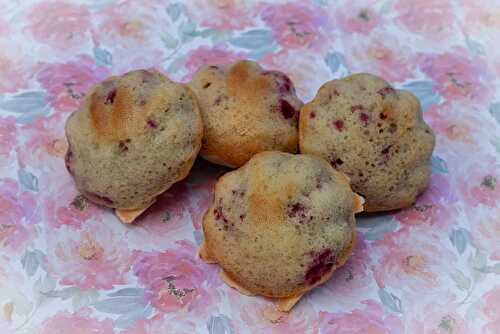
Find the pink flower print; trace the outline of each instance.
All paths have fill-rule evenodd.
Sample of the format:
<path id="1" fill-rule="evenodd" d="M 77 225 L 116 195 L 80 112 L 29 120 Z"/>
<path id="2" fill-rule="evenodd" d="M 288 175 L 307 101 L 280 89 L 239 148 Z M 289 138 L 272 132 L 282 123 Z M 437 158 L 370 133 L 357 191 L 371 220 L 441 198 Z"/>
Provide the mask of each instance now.
<path id="1" fill-rule="evenodd" d="M 481 101 L 489 96 L 489 78 L 486 64 L 481 58 L 471 57 L 469 52 L 465 49 L 456 47 L 450 52 L 439 54 L 424 54 L 420 55 L 418 63 L 421 70 L 433 80 L 437 84 L 437 88 L 444 97 L 451 100 L 462 100 L 469 99 Z"/>
<path id="2" fill-rule="evenodd" d="M 437 334 L 451 333 L 456 334 L 467 334 L 472 332 L 464 318 L 463 319 L 462 313 L 459 309 L 461 305 L 445 294 L 441 294 L 440 296 L 431 302 L 419 305 L 419 307 L 413 307 L 412 311 L 405 314 L 407 327 L 408 333 Z"/>
<path id="3" fill-rule="evenodd" d="M 139 281 L 146 289 L 146 297 L 154 307 L 163 312 L 174 312 L 182 309 L 202 315 L 206 315 L 207 311 L 217 303 L 219 298 L 215 288 L 221 284 L 216 267 L 204 263 L 197 255 L 198 248 L 190 242 L 183 240 L 176 243 L 178 247 L 160 252 L 154 252 L 134 251 L 133 272 L 138 277 Z"/>
<path id="4" fill-rule="evenodd" d="M 375 241 L 372 245 L 372 259 L 378 259 L 372 268 L 379 288 L 399 289 L 405 296 L 414 297 L 418 296 L 422 301 L 425 296 L 420 292 L 425 290 L 427 295 L 432 295 L 432 291 L 442 291 L 448 283 L 446 279 L 453 268 L 456 257 L 454 253 L 446 247 L 450 241 L 440 239 L 433 229 L 430 229 L 426 226 L 419 225 L 408 228 L 404 228 L 397 232 L 385 234 L 383 239 Z"/>
<path id="5" fill-rule="evenodd" d="M 380 304 L 373 300 L 366 300 L 362 302 L 363 308 L 341 313 L 319 312 L 321 333 L 328 334 L 354 334 L 358 333 L 371 334 L 398 334 L 404 332 L 404 327 L 402 322 L 398 316 L 384 312 L 384 308 Z"/>
<path id="6" fill-rule="evenodd" d="M 470 163 L 466 163 L 459 157 L 455 157 L 461 160 L 461 164 L 456 167 L 458 169 L 454 172 L 457 192 L 464 200 L 467 205 L 472 206 L 477 206 L 482 204 L 492 208 L 497 207 L 500 200 L 500 163 L 495 157 L 488 155 L 475 153 L 473 160 L 466 160 Z M 481 163 L 475 163 L 480 159 Z"/>
<path id="7" fill-rule="evenodd" d="M 357 0 L 353 1 L 345 1 L 345 3 L 335 4 L 336 8 L 331 12 L 335 13 L 335 18 L 336 22 L 345 33 L 356 33 L 367 34 L 382 23 L 382 19 L 378 12 L 374 7 L 374 2 L 362 1 Z"/>
<path id="8" fill-rule="evenodd" d="M 91 202 L 87 200 L 81 195 L 80 196 L 72 181 L 56 184 L 55 180 L 52 184 L 53 191 L 45 196 L 43 205 L 44 207 L 46 221 L 53 228 L 57 228 L 64 225 L 73 227 L 79 229 L 84 225 L 86 221 L 93 217 L 95 218 L 101 215 L 103 210 Z"/>
<path id="9" fill-rule="evenodd" d="M 453 188 L 451 186 L 447 175 L 435 173 L 431 175 L 431 180 L 429 185 L 425 192 L 418 197 L 416 203 L 411 207 L 397 212 L 395 216 L 402 225 L 413 225 L 428 224 L 438 228 L 447 229 L 450 224 L 454 223 L 454 218 L 458 216 L 458 211 L 454 205 L 458 200 Z"/>
<path id="10" fill-rule="evenodd" d="M 247 297 L 243 296 L 236 290 L 228 288 L 227 293 L 231 307 L 233 311 L 232 324 L 235 328 L 237 332 L 264 333 L 274 334 L 283 333 L 295 334 L 304 333 L 310 334 L 318 332 L 318 321 L 317 314 L 312 305 L 308 302 L 307 298 L 303 298 L 289 313 L 281 312 L 277 310 L 273 302 L 265 298 L 257 296 Z"/>
<path id="11" fill-rule="evenodd" d="M 199 22 L 200 26 L 211 28 L 218 30 L 241 30 L 254 24 L 256 17 L 252 7 L 246 2 L 242 0 L 197 0 L 193 1 L 184 2 L 187 9 L 187 15 L 195 22 Z M 203 7 L 203 11 L 199 9 Z"/>
<path id="12" fill-rule="evenodd" d="M 500 261 L 500 243 L 498 242 L 500 239 L 500 208 L 490 209 L 479 208 L 471 211 L 470 218 L 475 220 L 473 225 L 472 223 L 472 235 L 473 241 L 476 246 L 487 254 L 489 254 L 489 258 L 494 261 Z"/>
<path id="13" fill-rule="evenodd" d="M 15 145 L 17 141 L 16 137 L 17 133 L 16 122 L 15 118 L 11 116 L 3 118 L 0 117 L 0 166 L 6 163 L 8 157 L 11 151 Z"/>
<path id="14" fill-rule="evenodd" d="M 46 262 L 48 270 L 53 277 L 60 279 L 60 284 L 76 286 L 83 290 L 94 288 L 107 290 L 112 289 L 114 285 L 126 283 L 125 276 L 130 267 L 129 250 L 123 236 L 123 227 L 115 222 L 107 222 L 114 224 L 109 224 L 96 220 L 88 220 L 81 229 L 77 230 L 64 225 L 48 234 L 48 243 Z"/>
<path id="15" fill-rule="evenodd" d="M 86 92 L 93 84 L 106 78 L 109 74 L 109 70 L 105 67 L 97 65 L 91 57 L 87 55 L 81 55 L 76 60 L 63 63 L 42 63 L 36 77 L 42 86 L 49 94 L 49 100 L 56 110 L 65 111 L 72 111 L 80 105 L 80 101 Z"/>
<path id="16" fill-rule="evenodd" d="M 64 126 L 68 114 L 58 113 L 52 113 L 50 116 L 38 117 L 29 123 L 18 125 L 19 130 L 23 135 L 23 145 L 19 145 L 16 149 L 18 162 L 21 167 L 30 166 L 36 169 L 44 170 L 47 168 L 52 168 L 63 171 L 64 167 L 64 157 L 68 146 L 64 134 Z M 43 182 L 45 178 L 58 182 L 70 174 L 64 173 L 49 173 L 39 182 Z M 50 183 L 46 189 L 51 188 Z"/>
<path id="17" fill-rule="evenodd" d="M 5 18 L 0 18 L 0 34 L 3 36 L 8 36 L 8 34 L 12 31 L 11 26 L 6 20 Z"/>
<path id="18" fill-rule="evenodd" d="M 90 15 L 87 6 L 73 4 L 69 2 L 59 1 L 45 1 L 32 6 L 27 18 L 29 23 L 26 29 L 29 32 L 40 42 L 46 43 L 52 47 L 64 50 L 81 45 L 86 37 L 87 28 L 90 24 Z"/>
<path id="19" fill-rule="evenodd" d="M 182 319 L 178 313 L 173 316 L 162 314 L 158 314 L 149 319 L 140 319 L 134 322 L 135 323 L 121 334 L 165 334 L 166 329 L 168 329 L 168 334 L 189 334 L 196 333 L 197 329 L 195 323 L 187 317 Z"/>
<path id="20" fill-rule="evenodd" d="M 43 334 L 65 334 L 69 333 L 74 334 L 86 334 L 90 333 L 107 334 L 114 334 L 113 320 L 108 318 L 98 319 L 91 316 L 91 309 L 82 309 L 77 312 L 73 313 L 62 311 L 44 320 L 40 327 L 39 331 L 36 333 Z"/>
<path id="21" fill-rule="evenodd" d="M 413 53 L 409 52 L 407 48 L 402 48 L 401 43 L 398 39 L 392 36 L 378 32 L 373 32 L 368 36 L 359 36 L 359 38 L 354 38 L 350 35 L 344 36 L 344 43 L 349 53 L 346 54 L 346 60 L 352 72 L 369 72 L 380 76 L 389 81 L 401 82 L 413 77 L 413 73 L 416 66 L 416 60 Z"/>
<path id="22" fill-rule="evenodd" d="M 362 235 L 358 233 L 356 236 L 356 244 L 354 249 L 347 262 L 340 268 L 335 271 L 332 277 L 324 286 L 329 292 L 329 298 L 335 299 L 337 305 L 344 305 L 348 307 L 359 301 L 360 297 L 371 291 L 372 287 L 370 283 L 372 280 L 371 273 L 369 269 L 369 254 L 367 246 Z M 323 289 L 317 293 L 325 293 Z"/>
<path id="23" fill-rule="evenodd" d="M 495 334 L 499 332 L 500 328 L 500 286 L 496 286 L 496 287 L 486 293 L 482 297 L 482 312 L 487 320 L 487 322 L 482 329 L 482 333 L 487 334 Z"/>
<path id="24" fill-rule="evenodd" d="M 164 61 L 165 57 L 163 50 L 149 48 L 146 54 L 140 49 L 138 50 L 133 50 L 126 48 L 119 48 L 114 50 L 113 51 L 113 59 L 127 59 L 127 62 L 114 62 L 113 67 L 113 74 L 120 75 L 127 72 L 138 69 L 155 69 L 163 73 L 162 65 Z"/>
<path id="25" fill-rule="evenodd" d="M 205 65 L 214 64 L 222 65 L 234 63 L 238 60 L 245 59 L 246 55 L 240 52 L 239 53 L 235 53 L 225 48 L 221 47 L 212 47 L 202 46 L 198 48 L 190 51 L 186 56 L 186 60 L 184 65 L 189 74 L 183 80 L 190 80 L 196 71 L 201 67 Z"/>
<path id="26" fill-rule="evenodd" d="M 11 178 L 2 178 L 0 181 L 0 248 L 12 251 L 18 251 L 23 249 L 36 235 L 36 230 L 34 226 L 39 220 L 38 210 L 35 196 L 30 192 L 21 190 L 19 184 Z"/>
<path id="27" fill-rule="evenodd" d="M 313 7 L 308 5 L 304 2 L 300 3 L 268 4 L 262 6 L 261 15 L 262 20 L 271 28 L 274 36 L 278 43 L 284 47 L 291 48 L 299 48 L 322 49 L 327 47 L 328 43 L 326 43 L 329 38 L 330 23 L 327 15 L 321 7 Z"/>
<path id="28" fill-rule="evenodd" d="M 135 249 L 146 250 L 152 250 L 155 244 L 161 244 L 164 240 L 165 234 L 171 235 L 182 234 L 186 225 L 186 221 L 190 221 L 196 230 L 200 230 L 203 215 L 211 203 L 213 195 L 213 186 L 216 180 L 215 176 L 210 174 L 210 171 L 193 169 L 188 179 L 184 181 L 176 183 L 164 193 L 157 197 L 156 202 L 142 215 L 138 218 L 137 223 L 132 226 L 128 233 L 128 238 L 129 242 Z M 203 178 L 199 181 L 194 180 L 199 177 Z"/>
<path id="29" fill-rule="evenodd" d="M 97 27 L 92 33 L 94 44 L 108 46 L 114 49 L 128 49 L 131 51 L 138 49 L 143 51 L 142 47 L 150 48 L 150 45 L 156 43 L 156 38 L 153 42 L 153 37 L 157 37 L 165 26 L 164 18 L 165 12 L 165 6 L 163 1 L 150 0 L 138 2 L 130 0 L 126 0 L 118 3 L 110 3 L 104 6 L 94 17 Z"/>
<path id="30" fill-rule="evenodd" d="M 490 1 L 483 1 L 479 2 L 469 1 L 463 3 L 463 6 L 466 12 L 465 23 L 464 28 L 472 32 L 484 32 L 483 29 L 492 29 L 491 32 L 500 31 L 500 23 L 498 19 L 500 12 L 500 7 L 499 3 L 494 0 Z"/>
<path id="31" fill-rule="evenodd" d="M 397 14 L 396 21 L 410 31 L 423 36 L 427 39 L 434 40 L 442 40 L 451 34 L 454 24 L 454 14 L 452 6 L 449 0 L 423 0 L 417 2 L 409 0 L 398 0 L 393 7 Z"/>
<path id="32" fill-rule="evenodd" d="M 193 194 L 185 181 L 175 184 L 164 193 L 157 197 L 156 202 L 143 214 L 138 219 L 128 232 L 128 239 L 131 245 L 136 249 L 148 251 L 154 249 L 154 245 L 163 243 L 165 234 L 172 235 L 182 233 L 190 214 L 189 210 L 192 210 L 192 203 L 195 199 Z M 195 209 L 201 211 L 201 208 Z"/>
<path id="33" fill-rule="evenodd" d="M 0 81 L 0 93 L 13 93 L 21 89 L 26 87 L 26 79 L 28 75 L 26 68 L 17 59 L 17 61 L 7 58 L 0 56 L 0 77 L 4 79 Z"/>
<path id="34" fill-rule="evenodd" d="M 293 83 L 299 96 L 306 100 L 312 99 L 315 93 L 323 83 L 331 79 L 329 70 L 324 62 L 318 62 L 314 56 L 310 55 L 306 55 L 301 51 L 297 49 L 283 49 L 278 52 L 265 55 L 259 62 L 267 69 L 272 70 L 277 70 L 287 74 Z"/>
<path id="35" fill-rule="evenodd" d="M 426 110 L 425 115 L 426 120 L 433 130 L 438 136 L 438 147 L 440 140 L 446 141 L 441 147 L 448 147 L 452 146 L 461 151 L 479 150 L 483 144 L 484 137 L 482 133 L 494 133 L 497 125 L 486 120 L 472 108 L 468 111 L 466 108 L 460 113 L 460 117 L 456 117 L 455 110 L 460 106 L 453 101 L 447 101 L 438 105 L 431 106 Z M 463 102 L 459 104 L 463 106 Z"/>
<path id="36" fill-rule="evenodd" d="M 500 22 L 498 18 L 500 14 L 500 6 L 498 2 L 494 0 L 492 1 L 468 1 L 463 3 L 463 7 L 465 10 L 465 19 L 462 28 L 466 34 L 466 37 L 472 41 L 478 43 L 483 50 L 484 54 L 488 55 L 487 61 L 491 66 L 490 68 L 496 71 L 497 78 L 500 74 L 500 51 L 497 46 L 500 42 Z"/>

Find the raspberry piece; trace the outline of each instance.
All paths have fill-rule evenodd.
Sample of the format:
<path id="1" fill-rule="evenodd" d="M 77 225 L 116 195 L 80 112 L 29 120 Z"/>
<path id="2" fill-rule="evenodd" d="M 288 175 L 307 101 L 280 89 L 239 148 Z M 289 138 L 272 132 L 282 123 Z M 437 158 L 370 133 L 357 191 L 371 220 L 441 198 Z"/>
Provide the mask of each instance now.
<path id="1" fill-rule="evenodd" d="M 117 92 L 116 88 L 114 89 L 112 89 L 107 95 L 104 104 L 113 104 L 114 100 L 116 96 Z"/>
<path id="2" fill-rule="evenodd" d="M 389 94 L 391 94 L 395 92 L 394 88 L 393 88 L 389 86 L 383 88 L 376 92 L 379 94 L 384 98 Z"/>
<path id="3" fill-rule="evenodd" d="M 280 105 L 279 106 L 280 113 L 282 114 L 285 119 L 289 119 L 295 117 L 297 112 L 293 106 L 291 106 L 289 102 L 283 99 L 279 101 Z"/>
<path id="4" fill-rule="evenodd" d="M 73 153 L 69 148 L 65 156 L 65 164 L 66 168 L 71 175 L 73 175 L 73 172 L 71 168 L 71 165 L 73 157 Z"/>
<path id="5" fill-rule="evenodd" d="M 370 117 L 369 116 L 367 113 L 361 112 L 359 116 L 360 119 L 364 124 L 365 122 L 365 126 L 368 122 Z"/>
<path id="6" fill-rule="evenodd" d="M 341 132 L 343 130 L 344 126 L 344 122 L 341 120 L 336 120 L 334 123 L 335 128 L 339 131 Z"/>
<path id="7" fill-rule="evenodd" d="M 334 266 L 335 262 L 335 257 L 330 249 L 325 249 L 314 258 L 309 268 L 305 274 L 305 279 L 308 284 L 313 284 L 319 281 L 323 276 L 325 274 Z"/>
<path id="8" fill-rule="evenodd" d="M 154 129 L 158 128 L 157 127 L 157 123 L 156 122 L 152 120 L 148 120 L 147 122 L 148 126 Z"/>

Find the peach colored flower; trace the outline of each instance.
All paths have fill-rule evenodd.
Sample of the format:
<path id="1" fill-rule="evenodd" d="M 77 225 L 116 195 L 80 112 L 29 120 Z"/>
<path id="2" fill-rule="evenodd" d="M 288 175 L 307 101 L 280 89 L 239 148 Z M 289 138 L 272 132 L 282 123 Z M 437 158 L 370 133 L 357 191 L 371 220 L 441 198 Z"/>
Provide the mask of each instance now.
<path id="1" fill-rule="evenodd" d="M 80 100 L 84 95 L 88 88 L 97 82 L 102 80 L 109 75 L 109 71 L 106 67 L 100 66 L 95 63 L 94 59 L 87 55 L 80 55 L 77 59 L 63 63 L 42 63 L 35 77 L 49 94 L 49 101 L 56 110 L 67 111 L 71 111 L 75 109 L 79 106 Z"/>
<path id="2" fill-rule="evenodd" d="M 26 81 L 28 74 L 22 63 L 18 60 L 11 59 L 0 56 L 0 76 L 3 80 L 0 80 L 0 93 L 13 93 L 21 89 L 26 87 Z"/>
<path id="3" fill-rule="evenodd" d="M 479 51 L 487 55 L 486 60 L 496 72 L 497 77 L 500 76 L 500 51 L 497 46 L 500 42 L 500 22 L 498 18 L 500 14 L 500 4 L 495 0 L 485 0 L 481 1 L 467 1 L 462 4 L 465 11 L 465 18 L 462 28 L 466 34 L 467 39 L 468 38 L 479 46 Z"/>
<path id="4" fill-rule="evenodd" d="M 256 17 L 254 10 L 254 6 L 250 6 L 250 2 L 241 0 L 197 0 L 184 2 L 188 10 L 187 14 L 194 22 L 198 22 L 202 26 L 212 28 L 219 30 L 239 30 L 252 25 L 255 23 Z M 203 7 L 203 11 L 199 9 Z"/>
<path id="5" fill-rule="evenodd" d="M 37 234 L 34 224 L 39 223 L 39 214 L 36 199 L 32 192 L 21 190 L 19 184 L 11 178 L 0 178 L 0 249 L 15 251 L 21 251 Z"/>
<path id="6" fill-rule="evenodd" d="M 393 36 L 381 31 L 373 31 L 370 35 L 364 36 L 347 34 L 342 37 L 346 50 L 345 58 L 351 72 L 369 72 L 381 76 L 386 80 L 400 82 L 413 77 L 413 73 L 416 66 L 416 58 L 409 48 L 403 47 L 400 40 Z"/>
<path id="7" fill-rule="evenodd" d="M 500 5 L 497 1 L 493 0 L 484 0 L 480 2 L 472 1 L 467 1 L 463 3 L 463 7 L 466 13 L 464 28 L 471 32 L 486 32 L 482 29 L 491 29 L 490 33 L 491 32 L 500 31 L 500 22 L 498 18 L 500 14 Z"/>
<path id="8" fill-rule="evenodd" d="M 184 318 L 179 318 L 179 314 L 158 314 L 149 319 L 142 319 L 135 321 L 133 325 L 123 332 L 121 334 L 166 334 L 164 333 L 173 334 L 189 334 L 198 333 L 194 319 Z"/>
<path id="9" fill-rule="evenodd" d="M 482 333 L 487 334 L 495 334 L 499 333 L 500 329 L 500 286 L 496 286 L 496 287 L 484 294 L 481 299 L 483 300 L 482 307 L 482 311 L 488 322 L 482 327 Z"/>
<path id="10" fill-rule="evenodd" d="M 466 320 L 463 318 L 462 313 L 459 309 L 461 305 L 454 300 L 443 294 L 441 294 L 439 298 L 427 303 L 412 308 L 412 311 L 405 314 L 408 319 L 405 321 L 408 333 L 435 334 L 443 334 L 447 333 L 460 334 L 467 334 L 472 332 Z"/>
<path id="11" fill-rule="evenodd" d="M 491 209 L 479 208 L 471 211 L 469 217 L 475 223 L 471 224 L 472 230 L 472 235 L 473 243 L 487 254 L 489 254 L 489 258 L 494 261 L 500 261 L 500 207 Z"/>
<path id="12" fill-rule="evenodd" d="M 129 252 L 126 241 L 122 237 L 124 227 L 113 221 L 104 222 L 99 220 L 88 220 L 79 231 L 64 225 L 48 234 L 46 265 L 52 277 L 60 279 L 60 284 L 77 286 L 83 290 L 94 288 L 107 290 L 118 284 L 126 283 L 125 275 L 130 270 L 130 261 Z"/>
<path id="13" fill-rule="evenodd" d="M 283 333 L 294 334 L 305 333 L 310 334 L 318 332 L 318 321 L 317 314 L 312 305 L 308 302 L 307 298 L 303 298 L 289 313 L 280 312 L 276 310 L 274 303 L 262 297 L 257 296 L 249 297 L 243 296 L 234 289 L 228 288 L 227 293 L 231 310 L 233 310 L 232 323 L 237 332 L 264 333 L 274 334 Z"/>
<path id="14" fill-rule="evenodd" d="M 397 12 L 396 21 L 410 31 L 421 35 L 430 40 L 441 40 L 447 37 L 453 32 L 454 20 L 455 16 L 453 10 L 450 0 L 420 0 L 417 2 L 410 0 L 398 0 L 395 4 L 393 8 Z"/>
<path id="15" fill-rule="evenodd" d="M 278 43 L 287 48 L 305 48 L 318 50 L 327 47 L 330 34 L 331 25 L 326 12 L 320 7 L 309 5 L 305 2 L 298 2 L 296 3 L 272 4 L 266 4 L 262 6 L 260 14 L 261 18 L 272 30 L 274 36 Z"/>
<path id="16" fill-rule="evenodd" d="M 97 12 L 94 18 L 97 28 L 93 30 L 92 35 L 94 44 L 99 45 L 103 45 L 115 49 L 128 49 L 133 53 L 140 51 L 145 54 L 145 48 L 149 49 L 152 44 L 158 43 L 158 39 L 163 29 L 169 29 L 165 22 L 166 13 L 164 1 L 154 0 L 137 1 L 131 0 L 126 0 L 116 3 L 109 3 L 103 6 L 101 10 Z"/>
<path id="17" fill-rule="evenodd" d="M 90 333 L 103 334 L 111 334 L 115 333 L 113 325 L 113 320 L 108 318 L 100 319 L 91 316 L 91 309 L 82 309 L 77 312 L 73 313 L 65 311 L 59 312 L 43 321 L 36 333 L 41 334 L 65 334 L 69 333 L 74 334 L 86 334 Z"/>
<path id="18" fill-rule="evenodd" d="M 184 240 L 176 242 L 177 247 L 160 252 L 133 251 L 133 272 L 138 278 L 140 284 L 144 286 L 146 290 L 145 295 L 154 307 L 163 312 L 174 312 L 182 309 L 199 314 L 205 314 L 219 301 L 219 295 L 213 291 L 222 283 L 217 274 L 217 268 L 203 262 L 197 255 L 198 248 L 190 242 Z"/>
<path id="19" fill-rule="evenodd" d="M 74 4 L 70 2 L 60 1 L 44 1 L 32 6 L 30 11 L 27 16 L 28 24 L 26 30 L 34 36 L 38 41 L 49 44 L 52 47 L 64 50 L 72 47 L 79 46 L 82 44 L 86 36 L 87 29 L 90 25 L 90 13 L 87 6 Z"/>
<path id="20" fill-rule="evenodd" d="M 203 46 L 192 50 L 186 55 L 185 60 L 184 66 L 188 72 L 187 76 L 182 79 L 186 80 L 190 80 L 196 71 L 201 67 L 205 65 L 212 64 L 217 64 L 221 65 L 228 64 L 232 63 L 238 60 L 245 59 L 246 55 L 240 52 L 236 53 L 231 51 L 226 48 L 217 46 L 214 47 Z"/>
<path id="21" fill-rule="evenodd" d="M 432 295 L 432 291 L 442 291 L 449 283 L 448 277 L 453 268 L 456 257 L 454 253 L 446 247 L 450 244 L 448 239 L 443 240 L 435 230 L 422 225 L 417 225 L 391 233 L 386 233 L 383 239 L 375 241 L 372 245 L 371 252 L 374 263 L 372 270 L 378 285 L 382 288 L 398 289 L 406 296 L 412 297 L 417 296 L 422 301 L 424 297 L 421 292 L 425 290 L 427 295 Z"/>
<path id="22" fill-rule="evenodd" d="M 460 100 L 469 99 L 483 101 L 490 93 L 489 75 L 487 71 L 487 66 L 482 58 L 472 57 L 468 51 L 459 47 L 455 47 L 449 52 L 438 54 L 421 54 L 418 61 L 420 69 L 436 83 L 438 91 L 446 98 L 452 100 Z"/>
<path id="23" fill-rule="evenodd" d="M 360 302 L 364 305 L 363 309 L 355 309 L 348 312 L 338 313 L 332 313 L 323 311 L 319 312 L 320 325 L 322 334 L 354 334 L 358 333 L 371 334 L 398 334 L 404 332 L 404 327 L 402 321 L 398 316 L 384 312 L 383 306 L 373 300 L 367 300 Z"/>
<path id="24" fill-rule="evenodd" d="M 373 30 L 376 26 L 381 26 L 382 22 L 382 17 L 374 7 L 376 1 L 362 1 L 358 0 L 352 1 L 347 0 L 341 3 L 335 2 L 331 12 L 335 13 L 334 17 L 336 22 L 345 33 L 356 33 L 367 34 Z"/>

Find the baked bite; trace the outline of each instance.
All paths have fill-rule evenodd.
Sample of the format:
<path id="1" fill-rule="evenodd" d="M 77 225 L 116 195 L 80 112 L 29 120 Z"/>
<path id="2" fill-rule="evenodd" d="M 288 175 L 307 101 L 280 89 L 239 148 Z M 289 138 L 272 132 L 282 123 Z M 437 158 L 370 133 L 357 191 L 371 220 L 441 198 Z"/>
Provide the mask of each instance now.
<path id="1" fill-rule="evenodd" d="M 299 129 L 300 152 L 316 155 L 328 160 L 334 168 L 346 174 L 350 179 L 353 190 L 365 198 L 365 211 L 371 212 L 397 209 L 409 206 L 415 202 L 417 196 L 426 188 L 431 175 L 430 159 L 435 143 L 435 138 L 433 132 L 423 119 L 421 106 L 417 98 L 408 91 L 394 89 L 390 84 L 381 78 L 367 73 L 359 73 L 340 79 L 327 82 L 320 88 L 313 100 L 305 105 L 301 111 Z"/>
<path id="2" fill-rule="evenodd" d="M 65 129 L 69 146 L 65 160 L 67 169 L 74 179 L 77 188 L 85 197 L 94 202 L 118 210 L 118 216 L 130 221 L 153 203 L 156 197 L 176 182 L 186 177 L 199 151 L 203 134 L 203 126 L 196 97 L 186 85 L 172 82 L 157 70 L 135 70 L 121 76 L 111 77 L 91 88 L 87 94 L 80 108 L 68 118 Z"/>
<path id="3" fill-rule="evenodd" d="M 344 264 L 352 250 L 355 240 L 355 213 L 362 210 L 362 199 L 351 190 L 348 179 L 341 173 L 336 171 L 323 159 L 308 155 L 296 155 L 280 152 L 263 152 L 256 155 L 241 168 L 223 175 L 216 184 L 213 203 L 203 217 L 204 242 L 200 250 L 201 257 L 208 262 L 218 263 L 221 267 L 226 282 L 244 293 L 261 295 L 284 301 L 282 309 L 287 310 L 306 292 L 328 280 L 335 269 Z"/>
<path id="4" fill-rule="evenodd" d="M 296 153 L 298 142 L 298 132 L 297 127 L 299 111 L 303 104 L 296 95 L 293 84 L 286 75 L 278 71 L 265 71 L 257 62 L 247 61 L 240 61 L 228 66 L 212 65 L 203 67 L 199 70 L 189 84 L 198 98 L 205 129 L 202 148 L 200 154 L 203 158 L 211 162 L 231 167 L 239 167 L 249 160 L 252 156 L 263 151 L 272 150 Z"/>

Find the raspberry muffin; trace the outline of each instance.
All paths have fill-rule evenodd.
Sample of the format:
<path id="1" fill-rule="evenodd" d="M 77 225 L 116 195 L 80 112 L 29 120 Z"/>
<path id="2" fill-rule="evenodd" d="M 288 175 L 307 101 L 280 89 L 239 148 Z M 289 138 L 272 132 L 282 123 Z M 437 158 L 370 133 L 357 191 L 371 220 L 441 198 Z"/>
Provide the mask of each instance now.
<path id="1" fill-rule="evenodd" d="M 427 185 L 431 174 L 430 159 L 435 143 L 435 138 L 432 131 L 422 118 L 421 106 L 417 98 L 409 92 L 395 89 L 386 81 L 376 76 L 364 73 L 360 73 L 341 79 L 328 82 L 321 87 L 312 101 L 304 106 L 301 112 L 299 130 L 301 152 L 316 155 L 327 159 L 333 167 L 349 176 L 353 190 L 365 197 L 365 211 L 379 211 L 396 209 L 406 207 L 412 204 Z"/>
<path id="2" fill-rule="evenodd" d="M 152 204 L 156 196 L 168 189 L 172 184 L 186 177 L 200 148 L 203 134 L 202 122 L 196 98 L 190 89 L 185 85 L 172 82 L 159 72 L 152 70 L 136 70 L 117 77 L 111 77 L 91 88 L 79 109 L 68 118 L 65 129 L 69 146 L 65 160 L 67 169 L 73 177 L 77 187 L 85 197 L 96 203 L 123 211 L 123 216 L 135 212 L 143 210 Z"/>
<path id="3" fill-rule="evenodd" d="M 205 66 L 198 71 L 189 85 L 197 95 L 205 129 L 202 148 L 200 152 L 201 156 L 211 162 L 231 167 L 238 167 L 242 165 L 257 153 L 268 150 L 296 152 L 298 143 L 298 137 L 297 124 L 299 111 L 303 104 L 296 96 L 294 86 L 288 77 L 281 72 L 263 70 L 257 63 L 249 61 L 241 61 L 229 66 Z"/>
<path id="4" fill-rule="evenodd" d="M 263 152 L 256 155 L 240 169 L 226 174 L 219 179 L 215 187 L 214 202 L 204 215 L 203 224 L 205 239 L 199 254 L 207 261 L 217 263 L 222 267 L 227 283 L 245 293 L 258 294 L 277 299 L 297 301 L 302 294 L 329 279 L 335 269 L 343 264 L 351 252 L 355 239 L 355 223 L 354 214 L 362 210 L 362 198 L 352 192 L 347 177 L 335 170 L 323 159 L 308 155 L 296 155 L 280 152 Z"/>

